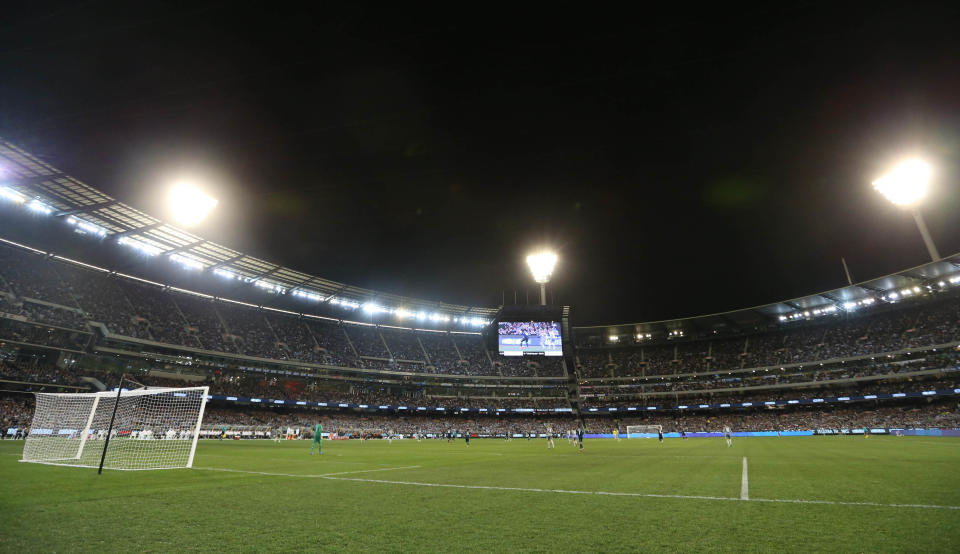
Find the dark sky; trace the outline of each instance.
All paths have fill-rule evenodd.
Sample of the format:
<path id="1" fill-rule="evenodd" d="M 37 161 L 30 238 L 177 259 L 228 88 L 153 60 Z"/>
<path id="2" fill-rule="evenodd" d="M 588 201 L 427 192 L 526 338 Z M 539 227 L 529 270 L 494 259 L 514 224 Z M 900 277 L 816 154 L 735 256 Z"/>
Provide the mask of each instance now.
<path id="1" fill-rule="evenodd" d="M 869 183 L 900 157 L 919 152 L 936 167 L 935 188 L 922 210 L 942 253 L 960 252 L 960 4 L 792 3 L 700 13 L 692 3 L 679 12 L 627 11 L 588 2 L 523 10 L 518 4 L 454 3 L 446 8 L 323 6 L 311 12 L 260 2 L 260 9 L 228 3 L 139 6 L 84 2 L 41 8 L 6 7 L 0 23 L 0 134 L 114 196 L 163 218 L 162 191 L 172 180 L 188 175 L 215 191 L 221 202 L 216 215 L 194 232 L 243 251 L 332 279 L 396 293 L 465 304 L 498 305 L 502 290 L 535 293 L 522 258 L 541 243 L 556 247 L 562 260 L 550 289 L 558 302 L 573 305 L 576 324 L 655 320 L 747 307 L 844 285 L 840 256 L 846 256 L 855 279 L 866 279 L 926 262 L 927 255 L 910 214 L 894 207 L 872 190 Z"/>

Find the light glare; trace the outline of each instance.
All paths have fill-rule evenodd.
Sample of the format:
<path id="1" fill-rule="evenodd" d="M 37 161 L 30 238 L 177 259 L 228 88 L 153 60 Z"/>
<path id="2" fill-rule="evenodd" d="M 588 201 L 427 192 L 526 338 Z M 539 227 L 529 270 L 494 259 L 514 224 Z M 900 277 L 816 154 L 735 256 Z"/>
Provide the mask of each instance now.
<path id="1" fill-rule="evenodd" d="M 898 166 L 889 174 L 873 182 L 873 187 L 895 205 L 904 206 L 912 206 L 922 200 L 927 193 L 931 170 L 930 166 L 921 160 L 914 159 L 903 163 Z"/>
<path id="2" fill-rule="evenodd" d="M 171 189 L 169 199 L 174 220 L 179 224 L 187 226 L 194 225 L 204 220 L 219 202 L 195 187 L 187 184 L 178 184 Z"/>
<path id="3" fill-rule="evenodd" d="M 534 278 L 537 283 L 545 283 L 549 282 L 551 276 L 558 258 L 555 253 L 546 251 L 535 254 L 528 255 L 526 259 L 528 265 Z"/>

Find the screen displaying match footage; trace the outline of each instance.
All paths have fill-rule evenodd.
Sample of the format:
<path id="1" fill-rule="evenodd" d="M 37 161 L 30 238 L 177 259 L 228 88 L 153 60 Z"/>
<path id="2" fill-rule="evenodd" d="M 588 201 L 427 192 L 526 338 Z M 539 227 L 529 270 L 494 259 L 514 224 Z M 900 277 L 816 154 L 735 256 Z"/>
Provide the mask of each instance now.
<path id="1" fill-rule="evenodd" d="M 535 355 L 562 356 L 562 344 L 561 331 L 559 322 L 527 321 L 529 322 L 498 322 L 498 336 L 499 350 L 502 355 L 509 356 Z"/>

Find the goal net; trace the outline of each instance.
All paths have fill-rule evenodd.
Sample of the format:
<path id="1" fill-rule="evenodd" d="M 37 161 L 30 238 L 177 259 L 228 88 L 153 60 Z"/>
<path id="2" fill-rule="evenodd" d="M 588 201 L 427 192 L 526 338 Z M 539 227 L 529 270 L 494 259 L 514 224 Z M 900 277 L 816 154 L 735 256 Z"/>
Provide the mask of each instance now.
<path id="1" fill-rule="evenodd" d="M 662 431 L 662 425 L 636 425 L 634 426 L 627 426 L 627 438 L 658 438 L 658 433 Z"/>
<path id="2" fill-rule="evenodd" d="M 148 470 L 192 467 L 209 387 L 186 388 L 156 388 L 122 391 L 118 400 L 117 391 L 90 393 L 37 393 L 33 422 L 23 450 L 22 462 L 98 468 L 106 444 L 103 468 L 122 470 Z M 116 413 L 108 442 L 107 436 L 115 406 Z"/>

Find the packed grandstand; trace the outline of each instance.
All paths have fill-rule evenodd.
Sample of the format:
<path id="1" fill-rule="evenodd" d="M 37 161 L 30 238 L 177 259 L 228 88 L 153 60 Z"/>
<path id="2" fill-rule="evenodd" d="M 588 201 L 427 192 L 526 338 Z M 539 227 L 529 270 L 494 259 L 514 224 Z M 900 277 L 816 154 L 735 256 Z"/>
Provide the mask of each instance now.
<path id="1" fill-rule="evenodd" d="M 10 225 L 0 245 L 0 427 L 11 435 L 30 427 L 33 391 L 100 391 L 114 386 L 122 373 L 148 386 L 209 385 L 211 402 L 204 426 L 237 428 L 250 436 L 264 436 L 265 430 L 310 427 L 319 415 L 343 437 L 373 429 L 432 436 L 454 429 L 483 436 L 521 436 L 581 426 L 596 434 L 631 425 L 659 424 L 668 432 L 795 430 L 960 428 L 960 256 L 838 290 L 735 312 L 661 322 L 572 328 L 564 340 L 564 357 L 501 357 L 490 337 L 499 307 L 453 306 L 410 299 L 401 299 L 304 275 L 284 280 L 293 271 L 260 261 L 260 273 L 242 268 L 243 255 L 236 253 L 209 260 L 200 254 L 217 249 L 198 238 L 173 247 L 159 239 L 160 221 L 118 217 L 112 225 L 107 214 L 133 210 L 104 195 L 95 202 L 68 204 L 69 199 L 95 190 L 3 142 L 0 157 L 14 178 L 5 181 L 0 208 Z M 150 255 L 173 263 L 137 263 L 119 243 L 158 250 Z"/>

